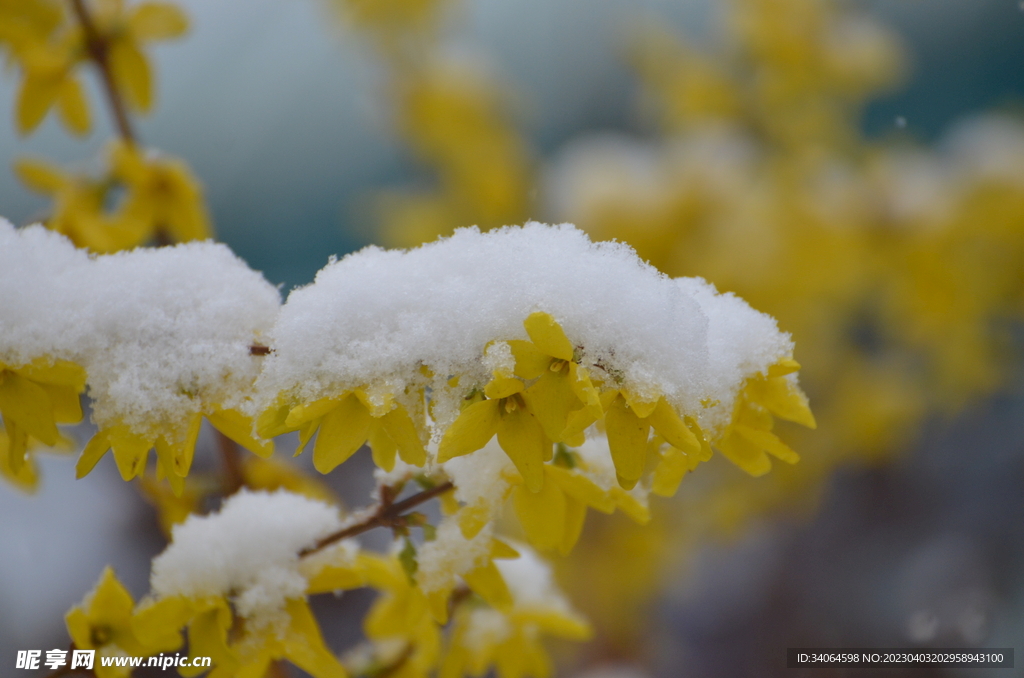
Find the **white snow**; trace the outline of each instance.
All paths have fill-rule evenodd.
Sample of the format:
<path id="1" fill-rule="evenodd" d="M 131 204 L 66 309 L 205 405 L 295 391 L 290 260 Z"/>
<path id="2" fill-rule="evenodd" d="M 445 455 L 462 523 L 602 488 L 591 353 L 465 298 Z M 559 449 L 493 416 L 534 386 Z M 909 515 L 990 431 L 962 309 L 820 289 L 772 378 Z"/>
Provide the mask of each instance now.
<path id="1" fill-rule="evenodd" d="M 271 336 L 275 353 L 267 359 L 258 384 L 260 402 L 268 407 L 281 392 L 299 401 L 309 401 L 368 384 L 383 384 L 395 394 L 409 386 L 426 384 L 419 367 L 426 366 L 433 372 L 434 412 L 442 429 L 457 410 L 444 401 L 456 401 L 491 377 L 489 368 L 505 362 L 497 347 L 483 357 L 489 341 L 528 338 L 522 323 L 535 310 L 553 314 L 596 375 L 611 379 L 596 363 L 621 376 L 623 386 L 643 396 L 661 392 L 682 411 L 696 412 L 707 393 L 708 348 L 706 318 L 688 292 L 638 258 L 633 250 L 622 243 L 594 243 L 572 225 L 550 226 L 534 223 L 480 234 L 476 229 L 460 229 L 454 236 L 408 251 L 385 251 L 373 246 L 331 263 L 319 272 L 314 283 L 291 293 Z M 463 375 L 456 389 L 444 384 L 451 375 Z"/>
<path id="2" fill-rule="evenodd" d="M 230 596 L 240 615 L 259 625 L 278 621 L 286 600 L 304 596 L 307 581 L 300 566 L 299 551 L 341 528 L 342 522 L 336 507 L 296 494 L 284 491 L 269 493 L 242 490 L 225 501 L 219 512 L 205 516 L 193 515 L 173 530 L 172 543 L 152 561 L 151 590 L 158 598 L 180 595 L 189 597 Z"/>
<path id="3" fill-rule="evenodd" d="M 551 567 L 531 548 L 518 542 L 509 542 L 520 555 L 519 559 L 503 559 L 494 561 L 505 581 L 512 595 L 515 609 L 528 610 L 545 610 L 568 615 L 575 615 L 567 600 L 555 584 Z"/>
<path id="4" fill-rule="evenodd" d="M 162 424 L 183 424 L 187 415 L 215 405 L 227 408 L 243 408 L 259 369 L 260 359 L 249 355 L 249 345 L 264 339 L 278 312 L 280 301 L 277 290 L 220 243 L 200 242 L 161 248 L 141 248 L 116 254 L 91 257 L 61 236 L 38 226 L 15 230 L 8 222 L 0 222 L 0 361 L 16 365 L 41 357 L 71 360 L 87 370 L 94 420 L 100 427 L 123 422 L 139 433 L 148 433 Z"/>
<path id="5" fill-rule="evenodd" d="M 436 538 L 423 544 L 418 550 L 416 580 L 425 594 L 451 587 L 456 584 L 456 576 L 461 576 L 486 563 L 491 550 L 492 530 L 489 525 L 483 529 L 471 540 L 465 539 L 461 532 L 456 517 L 444 519 L 436 530 Z"/>
<path id="6" fill-rule="evenodd" d="M 510 483 L 507 477 L 511 474 L 512 478 L 518 474 L 512 462 L 494 438 L 483 448 L 475 453 L 454 458 L 441 465 L 445 472 L 455 484 L 455 499 L 468 506 L 484 505 L 492 515 L 496 514 L 507 495 Z"/>
<path id="7" fill-rule="evenodd" d="M 282 395 L 305 402 L 360 387 L 380 403 L 391 393 L 401 400 L 407 387 L 430 387 L 435 441 L 456 415 L 462 398 L 497 373 L 508 373 L 514 364 L 506 340 L 529 338 L 522 323 L 533 311 L 548 311 L 561 325 L 593 377 L 646 398 L 662 394 L 683 413 L 700 416 L 703 426 L 720 426 L 731 411 L 731 402 L 744 379 L 791 354 L 792 344 L 771 319 L 732 295 L 720 295 L 704 280 L 671 279 L 638 259 L 631 247 L 615 242 L 594 243 L 572 225 L 550 226 L 534 223 L 487 232 L 461 228 L 454 236 L 405 252 L 371 247 L 328 264 L 309 286 L 293 291 L 282 308 L 276 290 L 221 244 L 193 243 L 90 257 L 62 237 L 37 226 L 17 230 L 4 221 L 0 228 L 0 361 L 18 365 L 39 357 L 72 360 L 87 369 L 94 421 L 101 426 L 124 422 L 143 435 L 185 424 L 187 415 L 214 407 L 241 408 L 255 415 Z M 249 355 L 252 342 L 270 343 L 274 352 L 263 359 Z M 701 403 L 718 401 L 720 406 L 707 411 Z"/>
<path id="8" fill-rule="evenodd" d="M 698 422 L 708 433 L 714 433 L 727 424 L 732 414 L 734 402 L 745 379 L 758 373 L 767 374 L 768 367 L 793 354 L 793 344 L 789 334 L 780 332 L 775 319 L 752 308 L 742 299 L 731 293 L 721 294 L 708 282 L 700 278 L 677 278 L 676 284 L 699 303 L 702 310 L 709 320 L 708 335 L 710 368 L 708 372 L 708 393 L 715 405 L 698 410 Z"/>

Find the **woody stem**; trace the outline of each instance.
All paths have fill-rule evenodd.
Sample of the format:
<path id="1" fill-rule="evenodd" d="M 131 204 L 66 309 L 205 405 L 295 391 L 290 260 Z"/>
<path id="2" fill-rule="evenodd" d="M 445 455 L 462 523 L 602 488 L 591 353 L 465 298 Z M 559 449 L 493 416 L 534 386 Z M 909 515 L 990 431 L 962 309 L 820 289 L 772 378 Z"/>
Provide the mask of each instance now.
<path id="1" fill-rule="evenodd" d="M 137 142 L 129 119 L 124 102 L 115 84 L 109 58 L 109 44 L 105 37 L 98 29 L 86 5 L 84 0 L 70 0 L 75 14 L 82 28 L 85 39 L 85 45 L 91 59 L 97 66 L 106 96 L 112 112 L 119 135 L 132 146 Z"/>
<path id="2" fill-rule="evenodd" d="M 375 513 L 365 520 L 340 530 L 317 541 L 315 545 L 300 552 L 298 556 L 303 557 L 317 552 L 341 540 L 356 536 L 375 528 L 394 525 L 402 518 L 405 512 L 433 498 L 452 490 L 454 486 L 452 482 L 448 481 L 434 487 L 415 494 L 397 503 L 382 502 Z"/>
<path id="3" fill-rule="evenodd" d="M 241 461 L 237 444 L 220 431 L 216 431 L 217 439 L 224 466 L 224 493 L 226 497 L 237 492 L 245 484 Z"/>

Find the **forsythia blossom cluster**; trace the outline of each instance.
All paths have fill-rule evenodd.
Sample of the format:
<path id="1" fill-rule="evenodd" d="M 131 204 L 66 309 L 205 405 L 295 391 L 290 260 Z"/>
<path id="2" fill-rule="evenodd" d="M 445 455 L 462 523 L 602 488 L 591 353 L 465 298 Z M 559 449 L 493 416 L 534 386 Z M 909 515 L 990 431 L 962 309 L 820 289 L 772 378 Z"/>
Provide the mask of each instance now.
<path id="1" fill-rule="evenodd" d="M 698 484 L 677 502 L 663 530 L 641 539 L 609 528 L 574 552 L 576 571 L 600 553 L 605 566 L 577 579 L 579 591 L 599 591 L 589 612 L 618 644 L 640 653 L 647 628 L 644 620 L 621 609 L 640 609 L 663 590 L 663 581 L 651 576 L 648 587 L 635 585 L 637 552 L 648 562 L 674 562 L 703 543 L 783 512 L 810 515 L 838 467 L 886 462 L 909 448 L 936 416 L 952 416 L 1007 385 L 1006 360 L 1020 346 L 999 328 L 1019 324 L 1022 306 L 1019 273 L 1024 262 L 1024 127 L 1017 116 L 988 114 L 957 123 L 929 147 L 918 144 L 915 115 L 878 126 L 876 138 L 864 138 L 862 112 L 867 103 L 898 81 L 906 69 L 900 38 L 861 6 L 832 0 L 729 0 L 721 35 L 699 43 L 671 33 L 668 21 L 640 28 L 631 51 L 643 95 L 638 108 L 652 117 L 660 133 L 641 138 L 617 133 L 578 135 L 546 162 L 542 180 L 548 219 L 573 222 L 597 240 L 624 238 L 654 265 L 672 275 L 701 275 L 776 317 L 801 346 L 802 384 L 814 400 L 819 434 L 791 433 L 805 459 L 755 482 L 720 465 L 707 465 Z"/>
<path id="2" fill-rule="evenodd" d="M 45 225 L 68 236 L 76 245 L 100 252 L 111 252 L 143 244 L 151 240 L 184 241 L 207 238 L 212 232 L 199 183 L 184 162 L 141 147 L 131 129 L 129 113 L 147 113 L 154 102 L 153 70 L 143 48 L 150 42 L 178 38 L 188 29 L 188 19 L 176 5 L 163 2 L 140 2 L 130 5 L 123 0 L 0 0 L 0 54 L 6 51 L 21 76 L 14 115 L 19 133 L 30 134 L 53 109 L 70 132 L 81 135 L 91 130 L 92 117 L 81 79 L 82 66 L 91 63 L 98 71 L 104 91 L 114 112 L 119 139 L 108 143 L 101 173 L 69 171 L 43 160 L 22 158 L 14 162 L 15 173 L 29 189 L 50 196 L 53 204 Z"/>
<path id="3" fill-rule="evenodd" d="M 589 627 L 557 592 L 535 550 L 569 552 L 579 536 L 589 507 L 607 514 L 618 509 L 639 522 L 648 521 L 648 493 L 672 496 L 683 477 L 717 450 L 753 475 L 770 470 L 770 456 L 792 463 L 798 458 L 772 431 L 775 417 L 815 425 L 797 380 L 792 343 L 771 318 L 699 279 L 670 279 L 643 262 L 625 244 L 592 242 L 574 227 L 537 224 L 482 233 L 473 228 L 410 251 L 365 250 L 328 263 L 311 285 L 292 291 L 283 306 L 275 289 L 222 246 L 203 242 L 90 257 L 58 234 L 36 227 L 19 230 L 0 223 L 0 398 L 4 425 L 3 472 L 27 484 L 33 441 L 54 444 L 58 424 L 81 418 L 77 395 L 87 388 L 98 430 L 79 457 L 78 474 L 84 477 L 110 449 L 124 479 L 142 476 L 155 449 L 157 477 L 167 479 L 173 495 L 183 495 L 202 419 L 257 455 L 270 455 L 273 437 L 297 431 L 300 451 L 311 443 L 314 467 L 328 474 L 367 444 L 376 465 L 381 503 L 375 514 L 344 515 L 328 504 L 291 492 L 242 492 L 229 498 L 215 515 L 192 516 L 172 528 L 172 545 L 153 562 L 152 594 L 137 606 L 110 572 L 66 620 L 76 646 L 109 653 L 150 654 L 181 649 L 187 629 L 190 654 L 214 657 L 212 676 L 262 676 L 271 661 L 285 659 L 320 678 L 345 675 L 346 669 L 325 645 L 306 599 L 310 594 L 369 586 L 383 592 L 365 622 L 374 662 L 401 676 L 480 674 L 493 666 L 506 678 L 549 673 L 540 635 L 586 638 Z M 420 513 L 402 513 L 401 491 L 416 484 L 441 500 L 443 519 L 435 527 Z M 399 538 L 390 554 L 367 553 L 350 537 L 373 525 L 389 526 Z M 495 534 L 506 503 L 517 518 L 525 544 Z"/>

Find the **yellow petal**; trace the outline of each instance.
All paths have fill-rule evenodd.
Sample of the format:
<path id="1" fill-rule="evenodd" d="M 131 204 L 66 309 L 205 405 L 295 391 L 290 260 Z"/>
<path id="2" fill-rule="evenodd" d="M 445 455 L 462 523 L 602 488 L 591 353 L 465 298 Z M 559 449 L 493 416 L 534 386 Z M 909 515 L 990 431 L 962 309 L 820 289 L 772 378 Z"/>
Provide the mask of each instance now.
<path id="1" fill-rule="evenodd" d="M 564 493 L 555 483 L 547 482 L 536 493 L 521 485 L 517 486 L 512 493 L 513 507 L 528 540 L 532 545 L 541 550 L 554 550 L 562 544 L 566 526 L 566 498 Z"/>
<path id="2" fill-rule="evenodd" d="M 649 425 L 647 421 L 639 418 L 627 405 L 625 399 L 619 395 L 606 410 L 605 419 L 609 446 L 620 484 L 624 489 L 631 489 L 642 475 L 645 465 Z"/>
<path id="3" fill-rule="evenodd" d="M 92 629 L 88 617 L 83 609 L 79 606 L 74 606 L 65 614 L 65 622 L 69 635 L 77 648 L 92 648 Z"/>
<path id="4" fill-rule="evenodd" d="M 206 416 L 210 423 L 220 432 L 244 448 L 263 458 L 269 457 L 273 454 L 274 448 L 272 441 L 259 441 L 253 435 L 253 420 L 234 409 L 218 409 Z"/>
<path id="5" fill-rule="evenodd" d="M 290 618 L 290 624 L 284 640 L 284 656 L 292 663 L 315 678 L 346 678 L 347 672 L 325 645 L 316 620 L 304 599 L 292 599 L 287 602 L 286 611 Z"/>
<path id="6" fill-rule="evenodd" d="M 769 367 L 768 374 L 769 378 L 781 377 L 798 371 L 802 368 L 799 363 L 791 358 L 787 358 Z"/>
<path id="7" fill-rule="evenodd" d="M 492 539 L 490 558 L 493 559 L 518 559 L 520 556 L 519 552 L 500 539 Z"/>
<path id="8" fill-rule="evenodd" d="M 479 532 L 493 517 L 494 509 L 490 503 L 486 501 L 480 501 L 480 502 L 468 505 L 462 508 L 459 513 L 459 526 L 463 536 L 467 539 L 473 539 Z"/>
<path id="9" fill-rule="evenodd" d="M 132 630 L 141 643 L 148 647 L 154 647 L 165 650 L 179 648 L 183 642 L 180 629 L 190 622 L 197 609 L 190 599 L 183 596 L 171 596 L 147 604 L 137 610 L 133 616 L 131 623 Z"/>
<path id="10" fill-rule="evenodd" d="M 628 392 L 624 391 L 622 394 L 625 398 L 628 405 L 637 416 L 643 419 L 650 417 L 657 407 L 662 398 L 658 398 L 651 400 L 643 400 L 636 396 Z"/>
<path id="11" fill-rule="evenodd" d="M 507 342 L 515 359 L 514 373 L 521 378 L 529 380 L 540 376 L 548 370 L 552 358 L 538 349 L 532 342 L 520 340 L 511 340 Z"/>
<path id="12" fill-rule="evenodd" d="M 257 416 L 256 423 L 256 429 L 257 433 L 261 438 L 269 439 L 295 429 L 287 427 L 287 419 L 292 409 L 288 404 L 275 404 L 274 406 L 262 412 Z"/>
<path id="13" fill-rule="evenodd" d="M 88 105 L 82 88 L 77 79 L 69 77 L 64 79 L 61 85 L 57 102 L 61 118 L 69 130 L 78 135 L 83 135 L 89 131 L 90 125 L 90 118 Z"/>
<path id="14" fill-rule="evenodd" d="M 692 470 L 690 461 L 686 454 L 674 447 L 668 446 L 661 454 L 661 459 L 656 468 L 654 473 L 651 491 L 658 496 L 673 497 L 686 473 Z"/>
<path id="15" fill-rule="evenodd" d="M 319 570 L 316 574 L 309 578 L 306 590 L 307 594 L 313 594 L 361 588 L 367 585 L 365 573 L 361 568 L 353 565 L 327 565 Z"/>
<path id="16" fill-rule="evenodd" d="M 109 62 L 115 81 L 129 104 L 137 110 L 144 112 L 148 111 L 152 104 L 152 87 L 150 67 L 145 56 L 130 39 L 120 39 L 114 41 L 109 51 Z"/>
<path id="17" fill-rule="evenodd" d="M 585 520 L 587 508 L 583 503 L 567 497 L 566 502 L 565 527 L 562 541 L 559 547 L 559 552 L 563 555 L 568 555 L 580 537 Z"/>
<path id="18" fill-rule="evenodd" d="M 135 38 L 143 41 L 169 39 L 181 36 L 188 30 L 188 17 L 176 6 L 168 3 L 152 2 L 144 2 L 135 6 L 128 20 L 129 28 Z"/>
<path id="19" fill-rule="evenodd" d="M 389 393 L 380 398 L 371 398 L 364 389 L 354 389 L 352 392 L 359 400 L 371 415 L 373 417 L 381 417 L 393 408 L 394 404 L 394 399 L 393 395 Z"/>
<path id="20" fill-rule="evenodd" d="M 701 446 L 700 442 L 671 405 L 662 397 L 657 403 L 648 420 L 655 430 L 671 445 L 687 453 L 699 454 Z"/>
<path id="21" fill-rule="evenodd" d="M 451 593 L 451 588 L 441 588 L 443 589 L 433 590 L 426 594 L 431 614 L 435 622 L 440 625 L 445 625 L 448 621 L 448 610 Z"/>
<path id="22" fill-rule="evenodd" d="M 648 523 L 651 518 L 648 507 L 634 496 L 620 488 L 613 488 L 612 492 L 617 506 L 620 510 L 637 523 L 642 525 Z"/>
<path id="23" fill-rule="evenodd" d="M 173 463 L 171 468 L 176 476 L 183 478 L 188 475 L 194 456 L 196 443 L 201 429 L 202 417 L 201 413 L 195 413 L 189 417 L 187 428 L 183 439 L 174 443 L 173 449 L 174 455 L 172 459 Z M 181 496 L 180 489 L 175 495 Z"/>
<path id="24" fill-rule="evenodd" d="M 9 370 L 1 370 L 0 375 L 0 411 L 17 426 L 32 436 L 41 440 L 44 444 L 53 445 L 57 443 L 59 434 L 54 421 L 51 401 L 46 391 L 39 385 Z"/>
<path id="25" fill-rule="evenodd" d="M 750 475 L 757 477 L 766 474 L 771 468 L 771 462 L 762 449 L 739 435 L 733 433 L 724 437 L 716 446 L 723 455 Z"/>
<path id="26" fill-rule="evenodd" d="M 359 400 L 354 395 L 347 395 L 339 405 L 324 416 L 314 447 L 314 466 L 320 472 L 326 474 L 345 461 L 361 447 L 368 437 L 370 422 L 370 414 Z"/>
<path id="27" fill-rule="evenodd" d="M 174 479 L 181 480 L 174 471 L 174 458 L 176 454 L 174 447 L 161 436 L 154 443 L 157 459 L 157 479 L 160 480 L 166 478 L 170 481 Z M 183 483 L 179 482 L 171 482 L 170 485 L 175 497 L 180 497 L 183 490 Z"/>
<path id="28" fill-rule="evenodd" d="M 584 368 L 579 366 L 575 363 L 570 363 L 570 383 L 574 392 L 587 409 L 589 409 L 596 419 L 601 417 L 603 413 L 599 392 L 593 384 L 589 376 L 589 372 Z"/>
<path id="29" fill-rule="evenodd" d="M 70 361 L 58 360 L 51 363 L 46 361 L 36 361 L 14 369 L 14 371 L 31 380 L 41 384 L 68 387 L 76 393 L 83 393 L 86 382 L 86 371 L 80 366 Z"/>
<path id="30" fill-rule="evenodd" d="M 473 452 L 484 447 L 497 432 L 499 420 L 499 400 L 485 400 L 473 404 L 464 409 L 444 434 L 438 448 L 437 461 L 442 463 L 452 458 Z"/>
<path id="31" fill-rule="evenodd" d="M 36 128 L 56 101 L 60 93 L 61 79 L 57 78 L 26 75 L 18 94 L 17 105 L 17 125 L 19 133 L 26 134 Z"/>
<path id="32" fill-rule="evenodd" d="M 582 641 L 590 638 L 592 634 L 589 624 L 583 619 L 575 615 L 558 612 L 536 612 L 530 614 L 530 620 L 543 629 L 546 633 L 563 638 Z"/>
<path id="33" fill-rule="evenodd" d="M 40 160 L 23 158 L 15 161 L 13 165 L 14 172 L 22 182 L 30 189 L 36 192 L 47 194 L 55 193 L 62 188 L 67 180 L 63 172 L 55 165 Z"/>
<path id="34" fill-rule="evenodd" d="M 85 446 L 81 456 L 76 465 L 76 478 L 80 479 L 84 477 L 94 468 L 96 464 L 110 448 L 110 442 L 107 430 L 99 430 L 89 441 Z"/>
<path id="35" fill-rule="evenodd" d="M 697 439 L 700 444 L 700 451 L 697 455 L 697 459 L 702 462 L 710 460 L 713 454 L 712 449 L 708 441 L 706 436 L 699 425 L 696 420 L 691 417 L 684 417 L 684 422 Z"/>
<path id="36" fill-rule="evenodd" d="M 577 501 L 604 513 L 612 513 L 615 507 L 614 500 L 607 492 L 581 473 L 556 465 L 546 465 L 545 471 L 550 479 L 554 480 L 568 495 Z"/>
<path id="37" fill-rule="evenodd" d="M 68 424 L 80 422 L 83 417 L 79 393 L 68 387 L 49 384 L 40 384 L 49 397 L 53 410 L 53 416 L 56 423 Z"/>
<path id="38" fill-rule="evenodd" d="M 771 412 L 780 418 L 798 423 L 812 429 L 816 428 L 816 421 L 810 409 L 807 397 L 796 385 L 783 378 L 771 378 L 762 384 L 763 389 L 757 401 L 763 405 Z"/>
<path id="39" fill-rule="evenodd" d="M 577 407 L 580 403 L 570 383 L 569 375 L 548 370 L 525 391 L 523 396 L 528 408 L 541 424 L 547 437 L 556 442 L 562 441 L 563 431 L 567 428 L 570 411 Z"/>
<path id="40" fill-rule="evenodd" d="M 296 406 L 289 411 L 283 424 L 289 429 L 296 429 L 309 422 L 322 417 L 337 406 L 345 396 L 341 398 L 323 398 L 313 402 Z"/>
<path id="41" fill-rule="evenodd" d="M 113 569 L 108 566 L 104 570 L 98 583 L 88 601 L 87 613 L 93 623 L 97 625 L 103 624 L 112 626 L 124 624 L 129 622 L 134 606 L 134 602 L 129 592 L 119 581 L 114 573 Z"/>
<path id="42" fill-rule="evenodd" d="M 566 427 L 562 432 L 561 441 L 572 447 L 578 447 L 584 443 L 585 439 L 584 431 L 599 420 L 603 413 L 603 409 L 599 411 L 589 407 L 583 407 L 583 408 L 572 411 L 568 417 Z"/>
<path id="43" fill-rule="evenodd" d="M 532 341 L 540 351 L 561 360 L 572 361 L 574 352 L 573 346 L 560 326 L 551 315 L 545 312 L 533 312 L 524 322 L 524 326 Z"/>
<path id="44" fill-rule="evenodd" d="M 373 419 L 370 426 L 368 438 L 374 464 L 386 472 L 392 471 L 395 464 L 397 449 L 397 445 L 384 428 L 382 422 L 378 419 Z"/>
<path id="45" fill-rule="evenodd" d="M 768 431 L 758 430 L 742 425 L 735 425 L 735 432 L 751 443 L 781 460 L 791 464 L 799 461 L 799 456 L 776 436 Z"/>
<path id="46" fill-rule="evenodd" d="M 491 399 L 497 399 L 504 398 L 523 391 L 525 387 L 524 383 L 519 379 L 510 377 L 505 379 L 500 377 L 491 380 L 486 386 L 484 390 L 485 395 Z"/>
<path id="47" fill-rule="evenodd" d="M 2 415 L 2 419 L 8 443 L 8 451 L 7 449 L 8 461 L 12 473 L 16 475 L 21 473 L 25 463 L 27 454 L 28 434 L 7 417 Z"/>
<path id="48" fill-rule="evenodd" d="M 188 625 L 189 647 L 190 660 L 199 657 L 210 657 L 215 667 L 214 675 L 233 676 L 240 662 L 230 648 L 227 641 L 228 630 L 231 624 L 230 609 L 226 616 L 223 608 L 215 607 L 196 616 Z M 195 667 L 179 668 L 179 673 L 186 678 L 201 674 L 209 669 Z"/>
<path id="49" fill-rule="evenodd" d="M 544 484 L 543 463 L 546 455 L 550 452 L 552 445 L 550 441 L 545 435 L 539 421 L 524 407 L 519 407 L 511 412 L 503 414 L 499 420 L 497 434 L 499 444 L 512 461 L 523 478 L 527 488 L 532 492 L 538 492 Z"/>
<path id="50" fill-rule="evenodd" d="M 38 480 L 33 463 L 26 461 L 26 434 L 8 429 L 0 431 L 0 474 L 24 491 L 31 493 L 35 490 Z"/>
<path id="51" fill-rule="evenodd" d="M 119 471 L 123 479 L 127 481 L 139 475 L 144 471 L 149 451 L 153 446 L 152 442 L 133 432 L 127 426 L 121 425 L 110 427 L 108 434 L 111 448 Z"/>
<path id="52" fill-rule="evenodd" d="M 502 611 L 509 610 L 513 604 L 513 598 L 500 572 L 491 560 L 487 560 L 485 564 L 472 570 L 463 575 L 464 580 L 471 590 L 482 598 L 491 606 Z"/>
<path id="53" fill-rule="evenodd" d="M 299 431 L 299 443 L 293 456 L 299 456 L 304 450 L 318 429 L 323 420 L 322 416 L 321 418 L 308 422 L 301 427 Z"/>
<path id="54" fill-rule="evenodd" d="M 385 414 L 381 419 L 385 430 L 397 446 L 402 460 L 415 466 L 422 466 L 426 461 L 426 451 L 420 438 L 416 426 L 405 407 L 398 404 L 394 409 Z"/>

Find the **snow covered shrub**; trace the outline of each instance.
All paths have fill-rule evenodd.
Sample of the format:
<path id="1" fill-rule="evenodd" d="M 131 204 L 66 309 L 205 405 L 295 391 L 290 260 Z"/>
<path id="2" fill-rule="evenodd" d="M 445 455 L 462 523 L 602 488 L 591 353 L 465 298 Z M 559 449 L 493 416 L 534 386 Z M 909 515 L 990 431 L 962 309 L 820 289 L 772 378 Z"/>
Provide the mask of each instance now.
<path id="1" fill-rule="evenodd" d="M 84 478 L 109 449 L 124 480 L 144 476 L 152 449 L 156 451 L 156 477 L 183 496 L 202 419 L 256 455 L 272 455 L 274 437 L 298 430 L 301 450 L 311 442 L 315 469 L 330 474 L 366 443 L 377 467 L 377 504 L 352 513 L 288 490 L 229 492 L 218 513 L 191 516 L 172 529 L 172 543 L 153 563 L 151 594 L 136 607 L 110 572 L 67 620 L 76 648 L 96 648 L 102 657 L 180 651 L 187 627 L 191 655 L 213 657 L 215 676 L 259 676 L 273 660 L 286 659 L 318 677 L 344 675 L 342 665 L 326 648 L 306 600 L 309 594 L 370 586 L 384 593 L 365 622 L 377 659 L 409 675 L 477 673 L 494 664 L 505 675 L 544 675 L 548 669 L 539 634 L 585 639 L 588 625 L 554 589 L 539 550 L 569 553 L 579 536 L 588 510 L 622 511 L 640 523 L 648 521 L 648 494 L 673 495 L 684 475 L 718 450 L 753 475 L 769 471 L 771 455 L 792 464 L 798 456 L 771 432 L 775 417 L 815 425 L 797 381 L 792 343 L 770 318 L 700 279 L 672 279 L 655 270 L 620 243 L 593 243 L 575 227 L 534 224 L 482 233 L 474 228 L 407 252 L 371 247 L 328 264 L 311 284 L 293 291 L 282 306 L 277 291 L 223 246 L 206 242 L 91 256 L 60 235 L 37 226 L 19 229 L 0 223 L 0 404 L 5 430 L 4 465 L 14 478 L 32 476 L 31 442 L 56 443 L 57 425 L 81 418 L 77 395 L 87 389 L 97 430 L 80 455 L 77 475 Z M 384 554 L 362 550 L 354 537 L 377 526 L 393 530 L 396 548 Z M 521 542 L 501 532 L 499 518 L 507 504 L 519 522 Z M 438 497 L 444 518 L 436 526 L 413 508 Z"/>

